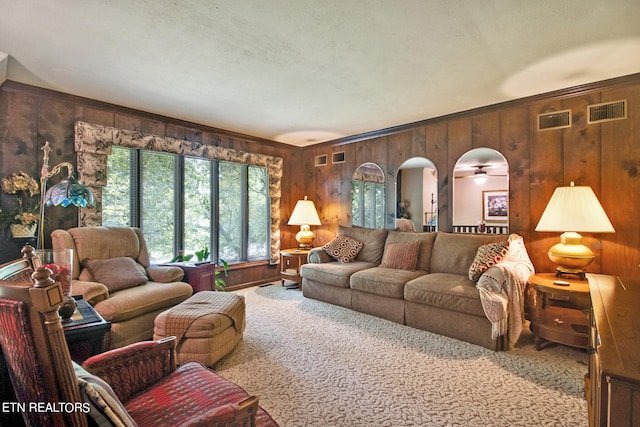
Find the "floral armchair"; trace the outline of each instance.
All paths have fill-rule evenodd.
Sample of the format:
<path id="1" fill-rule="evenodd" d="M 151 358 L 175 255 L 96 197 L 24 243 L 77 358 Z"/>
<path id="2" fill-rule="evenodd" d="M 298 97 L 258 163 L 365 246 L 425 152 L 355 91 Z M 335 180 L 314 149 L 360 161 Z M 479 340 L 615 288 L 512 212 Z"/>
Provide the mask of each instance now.
<path id="1" fill-rule="evenodd" d="M 40 267 L 34 273 L 30 261 L 26 258 L 0 266 L 0 342 L 16 397 L 14 408 L 21 413 L 26 425 L 49 426 L 76 426 L 99 425 L 147 426 L 173 425 L 192 426 L 277 426 L 276 422 L 258 404 L 258 398 L 247 394 L 243 389 L 197 362 L 187 362 L 176 368 L 173 336 L 164 340 L 142 342 L 94 356 L 81 367 L 72 362 L 57 309 L 62 301 L 61 285 L 50 278 L 51 271 Z M 36 284 L 30 282 L 30 274 Z"/>

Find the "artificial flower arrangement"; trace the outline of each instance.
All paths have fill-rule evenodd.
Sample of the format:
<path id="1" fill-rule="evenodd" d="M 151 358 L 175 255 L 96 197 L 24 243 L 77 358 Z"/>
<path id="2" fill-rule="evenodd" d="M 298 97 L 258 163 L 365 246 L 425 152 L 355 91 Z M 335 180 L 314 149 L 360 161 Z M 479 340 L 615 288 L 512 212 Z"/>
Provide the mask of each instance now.
<path id="1" fill-rule="evenodd" d="M 37 180 L 23 171 L 11 174 L 2 179 L 1 184 L 3 192 L 9 195 L 16 195 L 17 201 L 17 205 L 12 211 L 0 211 L 0 229 L 3 229 L 13 224 L 18 224 L 27 227 L 34 227 L 37 223 L 39 219 L 38 213 L 39 203 L 37 202 L 32 206 L 30 206 L 29 199 L 39 195 L 39 184 Z"/>

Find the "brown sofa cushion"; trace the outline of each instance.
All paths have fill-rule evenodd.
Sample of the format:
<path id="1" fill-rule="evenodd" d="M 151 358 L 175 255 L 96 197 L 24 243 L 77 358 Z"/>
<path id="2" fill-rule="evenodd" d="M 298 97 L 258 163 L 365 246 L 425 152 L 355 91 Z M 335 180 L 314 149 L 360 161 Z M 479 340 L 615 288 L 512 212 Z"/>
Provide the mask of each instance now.
<path id="1" fill-rule="evenodd" d="M 393 243 L 386 246 L 385 249 L 380 267 L 384 268 L 410 270 L 415 270 L 416 268 L 418 251 L 420 246 L 420 241 L 412 241 L 414 242 Z"/>
<path id="2" fill-rule="evenodd" d="M 423 304 L 453 311 L 475 315 L 486 319 L 480 298 L 480 294 L 474 283 L 465 275 L 442 273 L 431 273 L 416 278 L 407 282 L 404 289 L 404 299 L 408 302 Z"/>
<path id="3" fill-rule="evenodd" d="M 127 257 L 116 257 L 118 258 L 87 260 L 83 262 L 84 267 L 89 271 L 94 282 L 95 281 L 104 284 L 110 292 L 137 286 L 145 283 L 148 279 L 144 271 L 143 267 L 131 258 Z"/>
<path id="4" fill-rule="evenodd" d="M 402 232 L 390 230 L 386 242 L 386 246 L 395 243 L 419 241 L 420 245 L 417 257 L 416 269 L 422 271 L 429 272 L 432 253 L 434 243 L 437 233 L 433 232 L 429 233 L 419 232 Z"/>
<path id="5" fill-rule="evenodd" d="M 478 249 L 482 244 L 493 243 L 506 240 L 506 236 L 502 235 L 468 234 L 463 234 L 438 232 L 433 247 L 429 273 L 446 273 L 463 275 L 468 280 L 469 269 L 474 259 Z"/>
<path id="6" fill-rule="evenodd" d="M 357 240 L 363 243 L 363 247 L 355 259 L 361 261 L 370 262 L 379 265 L 381 261 L 388 232 L 386 229 L 375 229 L 359 227 L 347 227 L 339 225 L 338 230 L 338 234 L 347 236 Z"/>
<path id="7" fill-rule="evenodd" d="M 337 235 L 335 238 L 323 246 L 323 249 L 331 256 L 339 262 L 344 263 L 352 262 L 356 257 L 363 247 L 363 243 L 362 242 L 344 235 Z"/>
<path id="8" fill-rule="evenodd" d="M 423 271 L 412 271 L 401 269 L 393 269 L 380 267 L 376 267 L 354 273 L 350 279 L 350 288 L 356 290 L 372 294 L 399 299 L 403 298 L 405 283 L 426 273 Z"/>
<path id="9" fill-rule="evenodd" d="M 314 281 L 333 286 L 345 288 L 349 288 L 350 283 L 349 281 L 352 274 L 358 271 L 367 269 L 377 266 L 372 263 L 359 261 L 355 261 L 350 263 L 343 263 L 333 262 L 317 264 L 312 263 L 308 263 L 301 266 L 300 271 L 301 277 Z"/>

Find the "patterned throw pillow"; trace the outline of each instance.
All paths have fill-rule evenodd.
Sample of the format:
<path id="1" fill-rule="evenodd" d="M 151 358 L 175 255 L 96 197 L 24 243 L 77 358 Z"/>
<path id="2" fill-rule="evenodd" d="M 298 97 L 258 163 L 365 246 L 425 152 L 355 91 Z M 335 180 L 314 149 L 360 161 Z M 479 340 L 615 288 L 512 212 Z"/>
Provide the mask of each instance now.
<path id="1" fill-rule="evenodd" d="M 403 242 L 390 244 L 385 248 L 382 261 L 380 267 L 386 268 L 410 270 L 412 271 L 416 269 L 418 251 L 420 246 L 420 241 L 415 241 L 413 242 Z"/>
<path id="2" fill-rule="evenodd" d="M 485 244 L 479 247 L 473 262 L 472 263 L 469 270 L 469 279 L 475 282 L 477 282 L 483 272 L 492 266 L 497 264 L 502 261 L 507 253 L 509 245 L 508 240 L 503 242 Z"/>
<path id="3" fill-rule="evenodd" d="M 110 385 L 100 378 L 91 374 L 75 362 L 72 362 L 79 386 L 81 397 L 84 403 L 88 404 L 89 411 L 89 415 L 97 425 L 101 427 L 124 426 L 135 426 L 136 424 L 127 411 L 110 386 Z"/>
<path id="4" fill-rule="evenodd" d="M 348 263 L 353 261 L 364 246 L 362 242 L 344 235 L 337 235 L 334 239 L 323 246 L 324 251 L 341 263 Z"/>

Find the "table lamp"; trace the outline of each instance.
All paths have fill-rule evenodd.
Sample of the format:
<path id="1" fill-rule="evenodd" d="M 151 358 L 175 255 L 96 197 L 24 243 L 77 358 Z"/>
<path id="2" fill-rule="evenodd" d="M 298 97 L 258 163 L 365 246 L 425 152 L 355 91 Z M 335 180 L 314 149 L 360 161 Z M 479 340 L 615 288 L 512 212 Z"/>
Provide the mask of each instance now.
<path id="1" fill-rule="evenodd" d="M 593 252 L 586 246 L 582 244 L 582 237 L 578 232 L 607 233 L 614 233 L 615 231 L 612 225 L 592 189 L 587 186 L 576 186 L 572 181 L 570 185 L 556 188 L 535 229 L 540 232 L 562 232 L 560 242 L 549 249 L 548 254 L 551 261 L 558 265 L 555 276 L 559 277 L 565 274 L 576 275 L 581 279 L 585 280 L 585 269 L 595 258 Z"/>
<path id="2" fill-rule="evenodd" d="M 311 245 L 314 239 L 314 234 L 310 229 L 310 225 L 321 225 L 321 223 L 315 207 L 313 201 L 308 200 L 306 195 L 303 200 L 298 200 L 287 225 L 300 225 L 300 230 L 295 236 L 300 248 L 305 249 L 311 248 Z"/>

